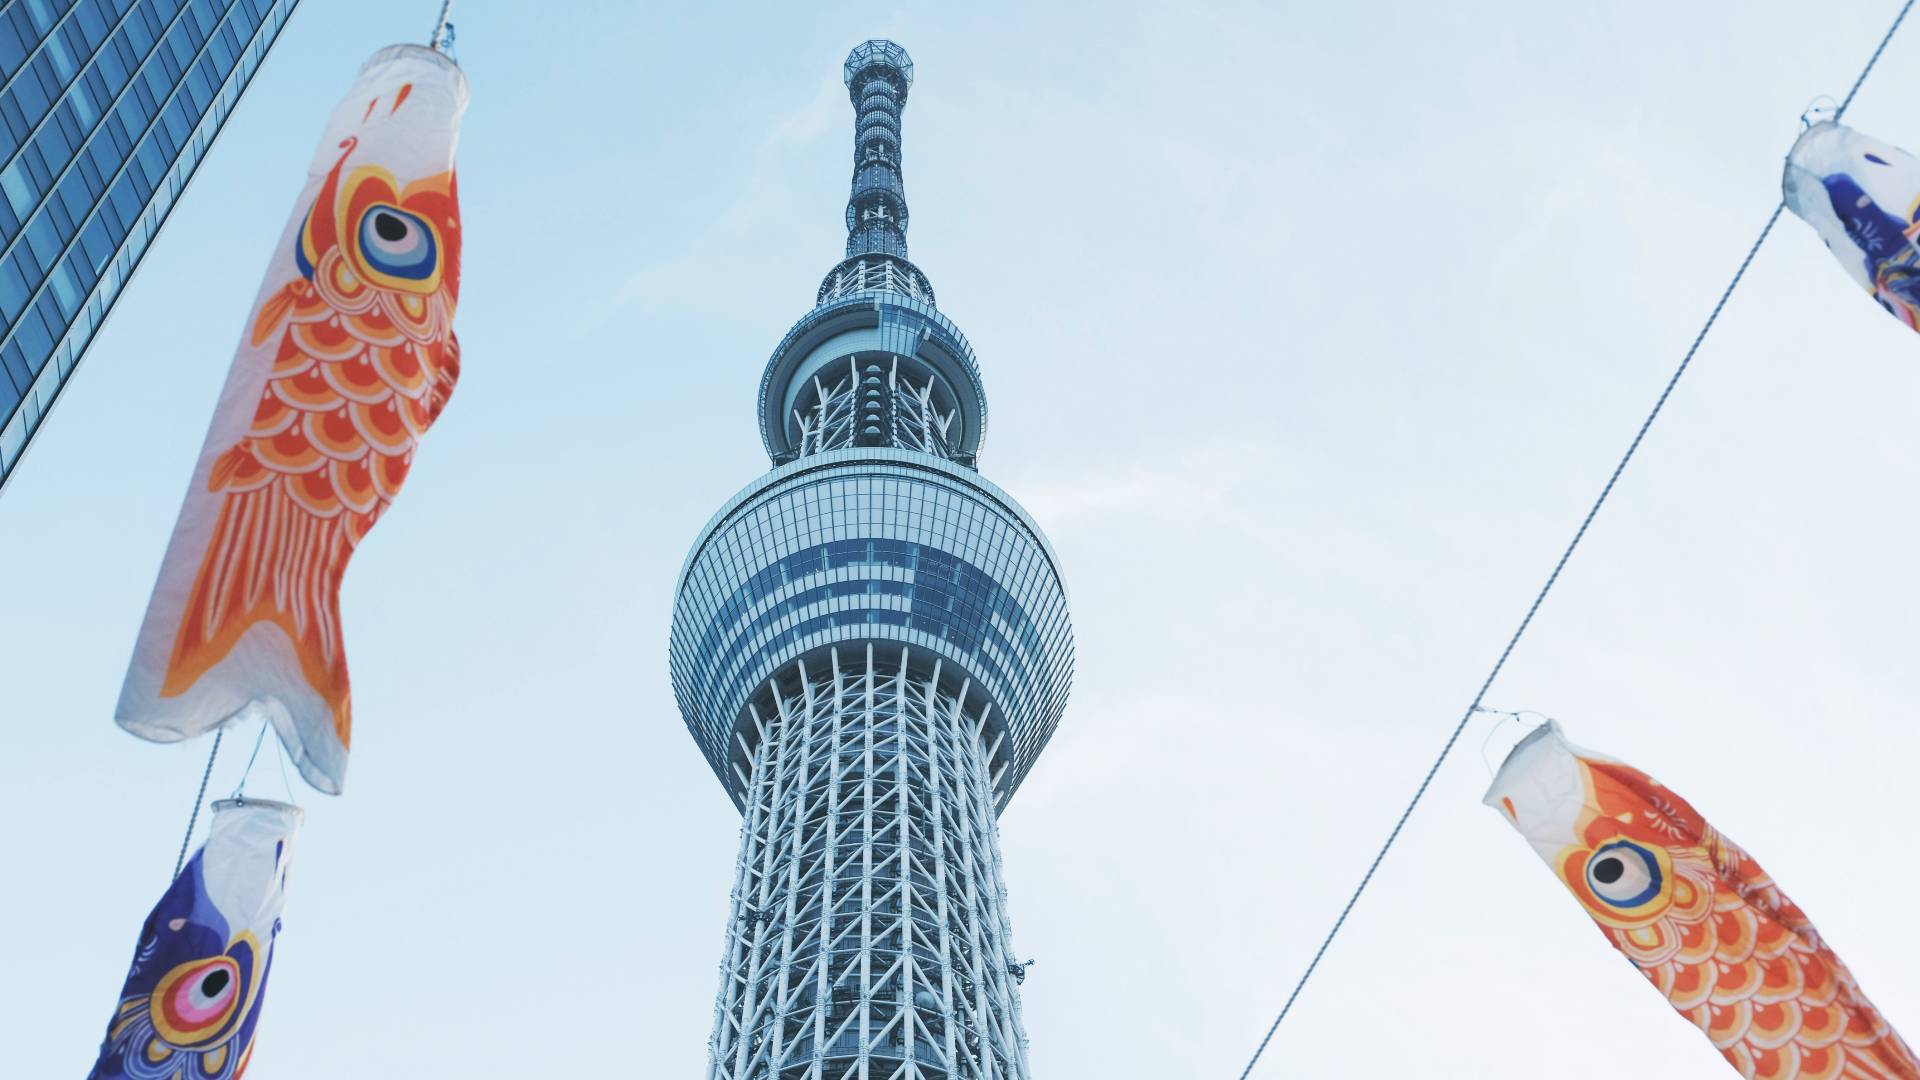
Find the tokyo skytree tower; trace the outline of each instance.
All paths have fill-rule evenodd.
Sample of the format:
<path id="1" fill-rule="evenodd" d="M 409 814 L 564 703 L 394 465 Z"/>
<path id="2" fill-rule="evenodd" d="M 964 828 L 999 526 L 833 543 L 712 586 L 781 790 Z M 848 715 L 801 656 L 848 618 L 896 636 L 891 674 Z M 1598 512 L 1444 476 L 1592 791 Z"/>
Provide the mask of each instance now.
<path id="1" fill-rule="evenodd" d="M 845 257 L 824 278 L 813 306 L 774 349 L 758 389 L 759 429 L 773 468 L 732 497 L 699 534 L 678 577 L 669 662 L 677 703 L 694 738 L 744 817 L 709 1054 L 708 1080 L 1025 1080 L 1030 1076 L 1018 989 L 1026 971 L 1011 944 L 996 820 L 1056 728 L 1068 696 L 1075 656 L 1066 595 L 1054 551 L 1027 512 L 976 470 L 988 413 L 981 377 L 969 342 L 937 308 L 930 281 L 908 258 L 900 128 L 914 67 L 901 46 L 876 39 L 853 49 L 843 71 L 857 119 Z"/>

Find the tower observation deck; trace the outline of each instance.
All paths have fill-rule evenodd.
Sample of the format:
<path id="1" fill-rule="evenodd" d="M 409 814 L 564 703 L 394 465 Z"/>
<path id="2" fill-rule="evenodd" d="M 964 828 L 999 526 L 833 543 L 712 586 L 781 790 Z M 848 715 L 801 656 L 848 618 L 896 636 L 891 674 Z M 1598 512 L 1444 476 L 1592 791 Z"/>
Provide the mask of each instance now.
<path id="1" fill-rule="evenodd" d="M 1011 946 L 996 819 L 1046 745 L 1066 706 L 1074 655 L 1067 599 L 1056 557 L 1039 527 L 1012 498 L 977 472 L 988 412 L 979 367 L 964 334 L 936 308 L 931 282 L 907 257 L 908 210 L 901 166 L 901 119 L 914 76 L 908 53 L 892 41 L 867 41 L 848 55 L 844 77 L 857 118 L 845 255 L 820 284 L 814 305 L 775 348 L 760 382 L 757 417 L 772 469 L 733 496 L 698 534 L 678 579 L 670 642 L 672 684 L 685 723 L 744 818 L 709 1056 L 708 1080 L 1026 1080 L 1030 1075 L 1017 991 L 1025 970 Z"/>

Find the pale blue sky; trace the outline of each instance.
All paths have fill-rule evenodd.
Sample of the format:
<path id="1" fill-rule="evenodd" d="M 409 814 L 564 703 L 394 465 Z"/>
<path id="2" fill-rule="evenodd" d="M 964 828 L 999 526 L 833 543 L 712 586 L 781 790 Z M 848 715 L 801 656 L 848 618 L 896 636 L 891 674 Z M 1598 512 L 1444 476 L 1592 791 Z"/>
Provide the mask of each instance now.
<path id="1" fill-rule="evenodd" d="M 762 363 L 839 255 L 852 123 L 838 68 L 851 44 L 893 35 L 918 64 L 903 140 L 915 259 L 979 352 L 994 415 L 981 466 L 1049 529 L 1074 593 L 1080 670 L 1060 733 L 1002 819 L 1016 951 L 1038 958 L 1023 1003 L 1040 1080 L 1235 1076 L 1776 197 L 1779 161 L 1814 95 L 1843 93 L 1897 2 L 1591 5 L 493 4 L 464 0 L 455 16 L 473 94 L 460 159 L 466 240 L 462 383 L 396 507 L 355 559 L 344 598 L 358 722 L 346 796 L 312 795 L 254 1071 L 262 1079 L 701 1075 L 738 820 L 677 718 L 664 668 L 671 587 L 686 546 L 713 510 L 763 469 L 752 404 Z M 1920 341 L 1857 294 L 1808 229 L 1785 220 L 1489 702 L 1553 713 L 1575 739 L 1660 775 L 1755 853 L 1817 921 L 1894 1024 L 1920 1037 L 1920 964 L 1910 832 L 1920 623 Z M 143 915 L 165 885 L 206 747 L 142 744 L 109 719 L 136 626 L 232 347 L 327 110 L 376 47 L 424 36 L 438 5 L 306 0 L 0 502 L 0 810 L 11 823 L 0 1035 L 11 1076 L 81 1076 L 92 1058 Z M 1255 1076 L 1425 1076 L 1693 1078 L 1725 1066 L 1606 945 L 1510 827 L 1482 806 L 1484 721 L 1474 724 Z M 1849 121 L 1920 150 L 1920 26 L 1892 46 Z M 214 790 L 231 790 L 252 732 L 229 742 Z M 265 757 L 250 792 L 281 792 Z"/>

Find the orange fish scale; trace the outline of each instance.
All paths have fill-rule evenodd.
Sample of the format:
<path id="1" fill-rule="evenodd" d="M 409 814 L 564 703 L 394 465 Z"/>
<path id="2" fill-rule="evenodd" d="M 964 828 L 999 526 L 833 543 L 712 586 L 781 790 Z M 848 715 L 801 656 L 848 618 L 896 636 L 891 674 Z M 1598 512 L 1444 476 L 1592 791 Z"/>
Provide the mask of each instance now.
<path id="1" fill-rule="evenodd" d="M 383 500 L 390 501 L 396 497 L 410 469 L 411 457 L 411 453 L 400 455 L 374 455 L 370 462 L 372 479 L 376 490 Z"/>
<path id="2" fill-rule="evenodd" d="M 1846 1029 L 1847 1015 L 1835 1004 L 1811 1005 L 1802 1002 L 1801 1007 L 1801 1026 L 1795 1037 L 1796 1041 L 1805 1048 L 1816 1049 L 1832 1046 L 1840 1041 Z"/>
<path id="3" fill-rule="evenodd" d="M 1775 919 L 1760 920 L 1754 955 L 1764 958 L 1785 957 L 1794 945 L 1794 934 Z"/>
<path id="4" fill-rule="evenodd" d="M 302 323 L 324 322 L 335 314 L 334 309 L 319 295 L 310 282 L 302 279 L 289 286 L 289 292 L 294 303 L 284 316 L 289 322 Z"/>
<path id="5" fill-rule="evenodd" d="M 400 418 L 413 437 L 418 440 L 432 423 L 434 418 L 434 411 L 428 402 L 410 398 L 402 398 L 397 400 Z"/>
<path id="6" fill-rule="evenodd" d="M 1675 962 L 1691 965 L 1704 964 L 1714 956 L 1718 945 L 1710 922 L 1703 920 L 1673 924 L 1682 947 L 1675 958 Z"/>
<path id="7" fill-rule="evenodd" d="M 1755 1006 L 1747 1040 L 1751 1045 L 1763 1049 L 1772 1049 L 1780 1047 L 1793 1040 L 1801 1023 L 1801 1011 L 1797 1003 L 1789 1001 Z"/>
<path id="8" fill-rule="evenodd" d="M 412 340 L 423 343 L 435 340 L 442 334 L 444 325 L 442 308 L 437 297 L 430 300 L 412 296 L 387 297 L 382 296 L 382 305 L 395 327 Z"/>
<path id="9" fill-rule="evenodd" d="M 322 365 L 322 373 L 328 384 L 341 396 L 351 401 L 369 404 L 381 401 L 392 394 L 392 388 L 379 378 L 369 358 L 364 353 L 352 359 L 342 362 L 332 362 Z"/>
<path id="10" fill-rule="evenodd" d="M 250 426 L 249 436 L 253 438 L 267 438 L 284 432 L 296 422 L 300 414 L 271 392 L 264 393 Z"/>
<path id="11" fill-rule="evenodd" d="M 1737 908 L 1717 911 L 1713 917 L 1718 943 L 1714 957 L 1724 964 L 1742 964 L 1754 954 L 1759 932 L 1759 920 L 1753 911 L 1744 905 Z"/>
<path id="12" fill-rule="evenodd" d="M 1668 924 L 1657 922 L 1646 926 L 1624 931 L 1618 930 L 1613 933 L 1617 946 L 1637 963 L 1644 965 L 1659 965 L 1672 958 L 1679 950 L 1681 941 Z"/>
<path id="13" fill-rule="evenodd" d="M 305 414 L 300 430 L 320 453 L 339 461 L 353 461 L 365 456 L 368 450 L 344 408 L 331 412 Z"/>
<path id="14" fill-rule="evenodd" d="M 289 378 L 272 380 L 268 385 L 272 392 L 288 405 L 303 411 L 321 411 L 335 409 L 341 405 L 341 399 L 315 367 Z"/>
<path id="15" fill-rule="evenodd" d="M 1800 1076 L 1801 1056 L 1799 1048 L 1791 1043 L 1775 1048 L 1752 1048 L 1749 1057 L 1752 1070 L 1746 1074 L 1756 1080 L 1796 1080 Z"/>
<path id="16" fill-rule="evenodd" d="M 282 477 L 282 486 L 289 497 L 314 517 L 328 519 L 338 516 L 342 510 L 342 506 L 334 490 L 331 479 L 324 470 Z"/>
<path id="17" fill-rule="evenodd" d="M 313 355 L 298 348 L 290 336 L 283 338 L 268 376 L 275 379 L 291 377 L 312 368 L 318 361 Z"/>
<path id="18" fill-rule="evenodd" d="M 1639 969 L 1664 997 L 1670 997 L 1674 984 L 1674 965 L 1661 963 L 1659 964 L 1640 966 Z"/>
<path id="19" fill-rule="evenodd" d="M 406 346 L 371 350 L 375 369 L 381 378 L 399 392 L 410 398 L 419 398 L 425 394 L 430 376 L 412 347 Z"/>
<path id="20" fill-rule="evenodd" d="M 276 474 L 264 467 L 244 443 L 228 450 L 217 459 L 210 472 L 208 483 L 208 490 L 239 492 L 255 490 L 268 484 Z"/>
<path id="21" fill-rule="evenodd" d="M 1705 964 L 1681 965 L 1671 965 L 1673 970 L 1672 986 L 1668 993 L 1668 997 L 1675 1007 L 1684 1011 L 1701 1006 L 1710 1000 L 1714 989 L 1714 983 Z"/>
<path id="22" fill-rule="evenodd" d="M 363 459 L 351 462 L 335 461 L 329 470 L 334 492 L 347 509 L 358 514 L 365 514 L 374 510 L 378 503 L 378 496 L 367 461 Z"/>
<path id="23" fill-rule="evenodd" d="M 1802 1003 L 1825 1005 L 1836 1001 L 1839 994 L 1839 982 L 1832 967 L 1825 958 L 1816 954 L 1796 952 L 1795 958 L 1800 968 L 1804 988 L 1801 995 Z"/>
<path id="24" fill-rule="evenodd" d="M 1744 1000 L 1736 1000 L 1722 1004 L 1717 1002 L 1710 1007 L 1710 1020 L 1706 1031 L 1715 1046 L 1723 1050 L 1742 1041 L 1752 1022 L 1752 1006 Z"/>
<path id="25" fill-rule="evenodd" d="M 275 472 L 285 474 L 302 474 L 312 472 L 323 467 L 325 460 L 298 429 L 291 429 L 269 438 L 250 440 L 248 445 L 253 455 L 264 465 Z"/>
<path id="26" fill-rule="evenodd" d="M 366 346 L 339 324 L 341 320 L 337 317 L 323 322 L 295 324 L 289 328 L 289 339 L 299 350 L 322 360 L 344 360 L 356 355 Z"/>
<path id="27" fill-rule="evenodd" d="M 345 329 L 353 336 L 366 344 L 387 347 L 402 345 L 408 339 L 394 325 L 392 321 L 376 307 L 365 312 L 349 315 L 344 318 Z"/>
<path id="28" fill-rule="evenodd" d="M 1799 1044 L 1801 1049 L 1799 1080 L 1837 1080 L 1846 1074 L 1848 1063 L 1846 1054 L 1837 1047 L 1816 1048 Z"/>
<path id="29" fill-rule="evenodd" d="M 349 547 L 357 547 L 377 520 L 379 508 L 381 504 L 377 504 L 374 511 L 363 514 L 345 514 L 345 538 Z"/>
<path id="30" fill-rule="evenodd" d="M 1801 1000 L 1805 990 L 1804 974 L 1798 962 L 1790 956 L 1757 958 L 1761 965 L 1763 978 L 1762 985 L 1754 994 L 1755 1002 L 1765 1004 L 1788 1000 Z"/>
<path id="31" fill-rule="evenodd" d="M 1878 1013 L 1856 1005 L 1849 1013 L 1847 1025 L 1842 1034 L 1842 1041 L 1850 1046 L 1869 1046 L 1883 1038 L 1888 1032 L 1888 1026 Z"/>
<path id="32" fill-rule="evenodd" d="M 414 445 L 414 440 L 400 416 L 397 402 L 390 399 L 374 405 L 353 404 L 349 408 L 349 415 L 359 436 L 378 454 L 391 456 L 404 453 Z"/>
<path id="33" fill-rule="evenodd" d="M 1715 983 L 1712 1000 L 1717 1004 L 1748 1000 L 1763 986 L 1763 976 L 1758 963 L 1749 961 L 1736 964 L 1720 964 Z"/>
<path id="34" fill-rule="evenodd" d="M 1696 922 L 1706 918 L 1713 908 L 1713 890 L 1710 878 L 1703 869 L 1688 867 L 1676 878 L 1672 905 L 1668 910 L 1668 918 L 1682 922 Z"/>

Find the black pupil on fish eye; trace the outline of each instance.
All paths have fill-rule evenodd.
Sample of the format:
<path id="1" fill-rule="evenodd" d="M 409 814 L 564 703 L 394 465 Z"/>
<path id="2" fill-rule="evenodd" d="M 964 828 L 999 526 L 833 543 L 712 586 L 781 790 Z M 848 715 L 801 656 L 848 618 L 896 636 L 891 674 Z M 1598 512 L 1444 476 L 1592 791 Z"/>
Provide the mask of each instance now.
<path id="1" fill-rule="evenodd" d="M 1619 880 L 1624 875 L 1624 865 L 1619 858 L 1610 856 L 1599 861 L 1594 866 L 1593 875 L 1595 879 L 1603 884 L 1611 884 Z"/>
<path id="2" fill-rule="evenodd" d="M 223 969 L 218 969 L 204 977 L 200 989 L 204 996 L 211 997 L 221 992 L 227 985 L 230 977 L 228 972 Z"/>
<path id="3" fill-rule="evenodd" d="M 394 215 L 384 212 L 376 215 L 374 222 L 375 232 L 380 238 L 389 242 L 396 242 L 404 238 L 407 234 L 406 225 Z"/>

